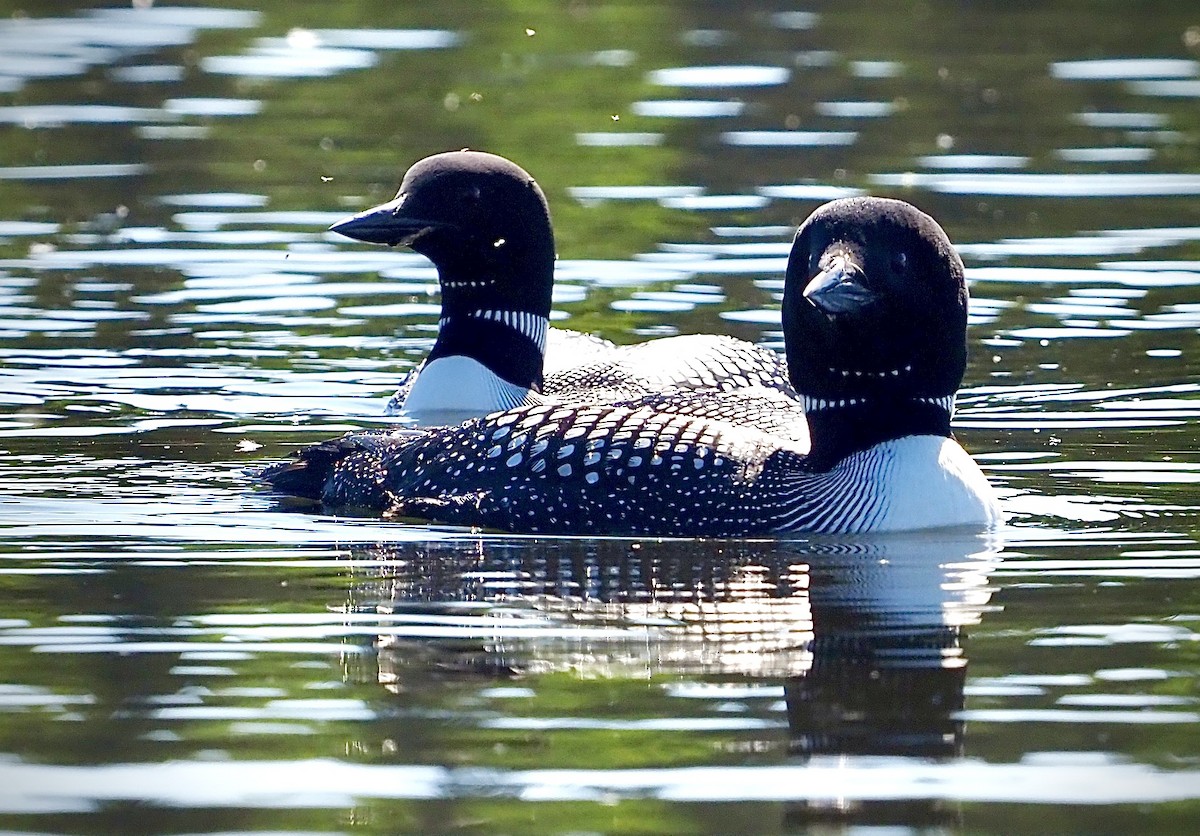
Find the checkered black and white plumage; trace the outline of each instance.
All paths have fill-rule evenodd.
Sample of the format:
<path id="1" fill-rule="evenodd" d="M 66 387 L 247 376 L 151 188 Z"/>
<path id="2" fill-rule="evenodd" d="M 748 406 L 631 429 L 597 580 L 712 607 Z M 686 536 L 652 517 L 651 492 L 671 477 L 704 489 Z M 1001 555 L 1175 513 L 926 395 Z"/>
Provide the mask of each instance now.
<path id="1" fill-rule="evenodd" d="M 856 533 L 921 527 L 921 516 L 903 512 L 921 508 L 904 490 L 931 491 L 946 481 L 936 514 L 969 524 L 987 509 L 977 496 L 981 486 L 973 480 L 959 486 L 942 473 L 947 465 L 965 470 L 974 465 L 953 440 L 929 436 L 896 440 L 847 456 L 826 472 L 812 469 L 804 447 L 746 426 L 665 411 L 649 400 L 638 405 L 576 407 L 544 405 L 515 409 L 431 433 L 361 434 L 339 439 L 339 455 L 329 462 L 312 453 L 295 464 L 300 468 L 322 468 L 320 500 L 331 506 L 388 515 L 535 533 L 742 535 L 798 531 Z"/>

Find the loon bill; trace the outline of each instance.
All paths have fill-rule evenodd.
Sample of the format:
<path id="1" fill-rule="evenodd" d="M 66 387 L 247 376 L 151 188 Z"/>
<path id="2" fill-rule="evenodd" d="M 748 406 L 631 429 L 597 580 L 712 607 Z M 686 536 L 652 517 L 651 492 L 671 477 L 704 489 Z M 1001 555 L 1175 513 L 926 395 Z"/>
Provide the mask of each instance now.
<path id="1" fill-rule="evenodd" d="M 405 175 L 395 199 L 335 223 L 330 229 L 353 239 L 392 246 L 406 246 L 430 259 L 437 268 L 442 306 L 436 342 L 421 366 L 406 376 L 385 410 L 425 426 L 459 422 L 495 411 L 546 402 L 608 402 L 671 390 L 727 391 L 746 387 L 779 389 L 791 395 L 784 360 L 773 351 L 728 336 L 696 335 L 669 337 L 623 348 L 603 339 L 550 327 L 556 244 L 547 200 L 533 177 L 515 163 L 490 153 L 465 150 L 433 155 L 414 164 Z"/>
<path id="2" fill-rule="evenodd" d="M 1002 513 L 984 474 L 950 434 L 951 411 L 966 365 L 967 292 L 962 263 L 936 221 L 902 201 L 864 197 L 836 201 L 818 208 L 798 230 L 788 259 L 782 312 L 788 371 L 806 411 L 810 446 L 739 420 L 735 406 L 722 412 L 722 393 L 646 396 L 614 404 L 533 404 L 499 412 L 452 427 L 405 433 L 361 432 L 306 449 L 292 461 L 265 469 L 260 476 L 280 492 L 319 500 L 325 507 L 521 532 L 703 536 L 809 532 L 852 533 L 998 524 Z"/>

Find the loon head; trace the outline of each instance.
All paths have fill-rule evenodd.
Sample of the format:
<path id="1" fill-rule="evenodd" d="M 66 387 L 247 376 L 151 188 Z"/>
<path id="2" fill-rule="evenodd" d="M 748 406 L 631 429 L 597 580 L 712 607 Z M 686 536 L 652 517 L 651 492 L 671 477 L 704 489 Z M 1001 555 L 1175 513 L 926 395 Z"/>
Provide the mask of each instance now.
<path id="1" fill-rule="evenodd" d="M 925 402 L 949 405 L 962 380 L 966 363 L 967 292 L 962 263 L 942 228 L 930 217 L 904 201 L 871 197 L 857 197 L 834 201 L 817 209 L 797 231 L 788 262 L 782 312 L 787 355 L 792 385 L 813 404 Z"/>
<path id="2" fill-rule="evenodd" d="M 466 357 L 500 380 L 483 388 L 490 390 L 507 384 L 523 391 L 541 388 L 546 335 L 551 304 L 555 251 L 554 239 L 546 197 L 534 179 L 522 168 L 499 155 L 465 150 L 438 154 L 418 161 L 406 172 L 395 199 L 335 223 L 331 230 L 358 240 L 392 246 L 404 245 L 429 258 L 438 270 L 442 307 L 437 340 L 426 360 L 426 368 L 441 358 Z M 422 372 L 422 390 L 436 388 L 440 394 L 431 402 L 462 401 L 462 393 L 446 394 L 455 387 L 452 373 L 442 385 L 441 378 Z M 503 405 L 483 397 L 472 401 L 480 415 Z"/>
<path id="3" fill-rule="evenodd" d="M 478 310 L 514 310 L 547 316 L 550 308 L 555 252 L 553 232 L 546 198 L 533 177 L 516 164 L 498 155 L 465 150 L 438 154 L 419 160 L 406 172 L 395 199 L 335 223 L 330 230 L 358 240 L 394 246 L 404 245 L 428 257 L 437 266 L 443 297 L 443 315 Z"/>

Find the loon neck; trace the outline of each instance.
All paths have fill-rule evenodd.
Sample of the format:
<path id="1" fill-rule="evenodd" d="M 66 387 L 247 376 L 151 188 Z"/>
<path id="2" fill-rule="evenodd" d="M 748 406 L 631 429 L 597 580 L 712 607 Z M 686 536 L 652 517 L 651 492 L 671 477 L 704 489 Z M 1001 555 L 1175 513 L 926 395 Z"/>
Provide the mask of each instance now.
<path id="1" fill-rule="evenodd" d="M 808 458 L 809 466 L 818 471 L 827 470 L 843 458 L 883 442 L 907 436 L 924 435 L 952 437 L 950 424 L 955 396 L 900 398 L 878 396 L 829 400 L 802 395 L 802 401 L 811 439 L 811 451 Z"/>
<path id="2" fill-rule="evenodd" d="M 447 314 L 440 319 L 438 338 L 427 359 L 427 364 L 442 357 L 463 356 L 476 360 L 505 381 L 519 387 L 541 391 L 548 318 L 528 311 L 494 308 L 487 308 Z"/>

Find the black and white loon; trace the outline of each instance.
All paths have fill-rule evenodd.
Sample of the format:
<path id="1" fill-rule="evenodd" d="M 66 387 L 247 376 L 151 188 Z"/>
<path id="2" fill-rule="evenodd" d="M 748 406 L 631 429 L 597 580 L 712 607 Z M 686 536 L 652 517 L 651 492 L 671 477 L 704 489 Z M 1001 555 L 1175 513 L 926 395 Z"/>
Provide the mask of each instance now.
<path id="1" fill-rule="evenodd" d="M 835 201 L 816 210 L 797 232 L 788 262 L 782 311 L 788 370 L 806 413 L 812 448 L 730 419 L 700 416 L 719 396 L 699 391 L 689 397 L 699 408 L 689 411 L 685 398 L 643 398 L 616 405 L 529 405 L 497 413 L 453 427 L 422 431 L 353 434 L 303 450 L 295 461 L 265 469 L 261 477 L 281 492 L 312 498 L 332 509 L 358 510 L 520 532 L 703 536 L 820 532 L 837 533 L 882 532 L 936 527 L 996 525 L 1003 518 L 995 496 L 981 470 L 950 434 L 951 411 L 966 365 L 967 290 L 961 261 L 941 227 L 931 218 L 902 201 L 864 197 Z"/>
<path id="2" fill-rule="evenodd" d="M 389 403 L 387 413 L 407 417 L 421 425 L 451 424 L 499 410 L 549 401 L 608 402 L 672 389 L 718 391 L 757 386 L 790 392 L 783 359 L 772 351 L 728 336 L 694 335 L 667 338 L 622 348 L 605 340 L 549 327 L 556 248 L 548 205 L 540 187 L 528 173 L 504 157 L 468 150 L 433 155 L 416 163 L 407 171 L 395 199 L 333 224 L 332 230 L 360 241 L 407 246 L 429 258 L 437 266 L 442 302 L 437 340 L 422 366 L 409 375 Z"/>

